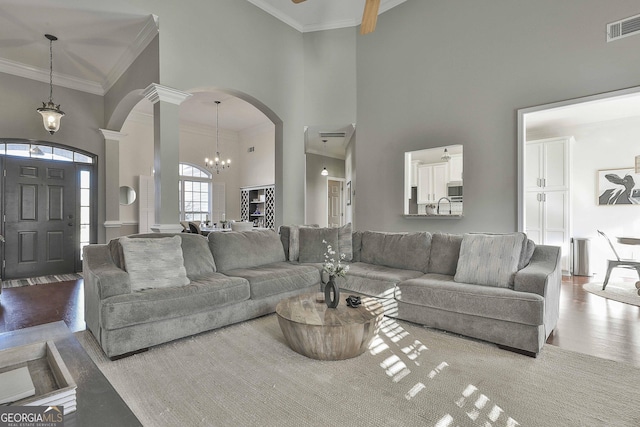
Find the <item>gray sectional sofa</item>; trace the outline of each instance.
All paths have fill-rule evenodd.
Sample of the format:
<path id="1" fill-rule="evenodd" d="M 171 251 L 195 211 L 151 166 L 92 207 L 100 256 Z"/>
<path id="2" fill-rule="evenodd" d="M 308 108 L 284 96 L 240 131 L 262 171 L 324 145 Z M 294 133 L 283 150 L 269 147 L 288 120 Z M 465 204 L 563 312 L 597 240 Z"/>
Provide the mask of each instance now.
<path id="1" fill-rule="evenodd" d="M 320 290 L 326 241 L 346 257 L 350 268 L 346 277 L 337 279 L 343 292 L 361 294 L 379 298 L 389 316 L 492 342 L 509 349 L 536 356 L 555 327 L 558 318 L 560 285 L 560 247 L 536 246 L 521 233 L 504 235 L 474 234 L 352 232 L 349 224 L 339 229 L 290 226 L 281 227 L 279 236 L 271 231 L 212 233 L 206 238 L 192 234 L 171 235 L 159 234 L 138 235 L 112 240 L 108 245 L 88 245 L 84 250 L 85 314 L 87 325 L 109 357 L 119 356 L 168 341 L 271 313 L 280 300 L 296 294 Z"/>

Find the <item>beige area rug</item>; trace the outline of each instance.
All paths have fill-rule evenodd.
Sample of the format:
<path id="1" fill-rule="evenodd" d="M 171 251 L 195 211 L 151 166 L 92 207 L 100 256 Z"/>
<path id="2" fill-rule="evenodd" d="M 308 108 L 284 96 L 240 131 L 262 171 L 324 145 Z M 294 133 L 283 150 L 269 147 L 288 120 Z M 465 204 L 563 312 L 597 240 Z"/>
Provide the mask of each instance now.
<path id="1" fill-rule="evenodd" d="M 609 282 L 603 292 L 602 287 L 602 283 L 589 283 L 584 285 L 583 289 L 593 294 L 609 299 L 640 307 L 640 296 L 634 282 Z"/>
<path id="2" fill-rule="evenodd" d="M 112 362 L 106 358 L 89 332 L 77 332 L 77 337 L 101 370 L 144 425 L 159 426 L 488 426 L 640 426 L 640 406 L 637 400 L 640 370 L 629 365 L 562 350 L 548 344 L 536 359 L 499 349 L 492 345 L 388 319 L 368 352 L 354 359 L 328 362 L 309 359 L 290 350 L 284 341 L 275 314 L 152 348 L 147 352 Z"/>

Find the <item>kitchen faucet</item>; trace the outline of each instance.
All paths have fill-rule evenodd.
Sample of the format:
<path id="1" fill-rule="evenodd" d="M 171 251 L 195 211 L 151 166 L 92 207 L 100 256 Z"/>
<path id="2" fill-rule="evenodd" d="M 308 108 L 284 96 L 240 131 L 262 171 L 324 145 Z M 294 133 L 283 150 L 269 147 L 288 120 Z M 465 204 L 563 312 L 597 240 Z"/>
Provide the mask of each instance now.
<path id="1" fill-rule="evenodd" d="M 440 210 L 440 204 L 441 200 L 445 199 L 446 200 L 449 202 L 449 214 L 451 214 L 452 213 L 451 208 L 451 200 L 447 197 L 442 197 L 438 200 L 437 207 L 437 214 L 440 214 L 439 208 Z"/>

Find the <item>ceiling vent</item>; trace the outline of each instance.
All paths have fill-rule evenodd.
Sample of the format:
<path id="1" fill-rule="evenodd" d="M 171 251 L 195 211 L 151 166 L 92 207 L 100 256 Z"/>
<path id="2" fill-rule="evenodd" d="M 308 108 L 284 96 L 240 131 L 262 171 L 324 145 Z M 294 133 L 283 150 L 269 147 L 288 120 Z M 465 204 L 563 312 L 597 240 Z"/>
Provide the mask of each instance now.
<path id="1" fill-rule="evenodd" d="M 632 35 L 636 35 L 640 34 L 640 15 L 636 15 L 616 22 L 611 23 L 607 25 L 607 42 L 609 42 Z"/>
<path id="2" fill-rule="evenodd" d="M 319 132 L 319 136 L 322 138 L 343 138 L 346 136 L 346 132 Z"/>

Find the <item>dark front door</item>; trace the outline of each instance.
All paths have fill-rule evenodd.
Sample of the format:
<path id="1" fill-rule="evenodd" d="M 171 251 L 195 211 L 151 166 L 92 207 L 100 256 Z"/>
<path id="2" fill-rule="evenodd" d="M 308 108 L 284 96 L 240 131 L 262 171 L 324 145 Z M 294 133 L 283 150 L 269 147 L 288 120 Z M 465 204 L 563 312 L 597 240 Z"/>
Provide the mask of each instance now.
<path id="1" fill-rule="evenodd" d="M 76 244 L 76 202 L 77 182 L 76 165 L 69 163 L 23 158 L 5 157 L 6 174 L 4 198 L 5 214 L 5 279 L 10 279 L 69 273 L 75 272 Z"/>

